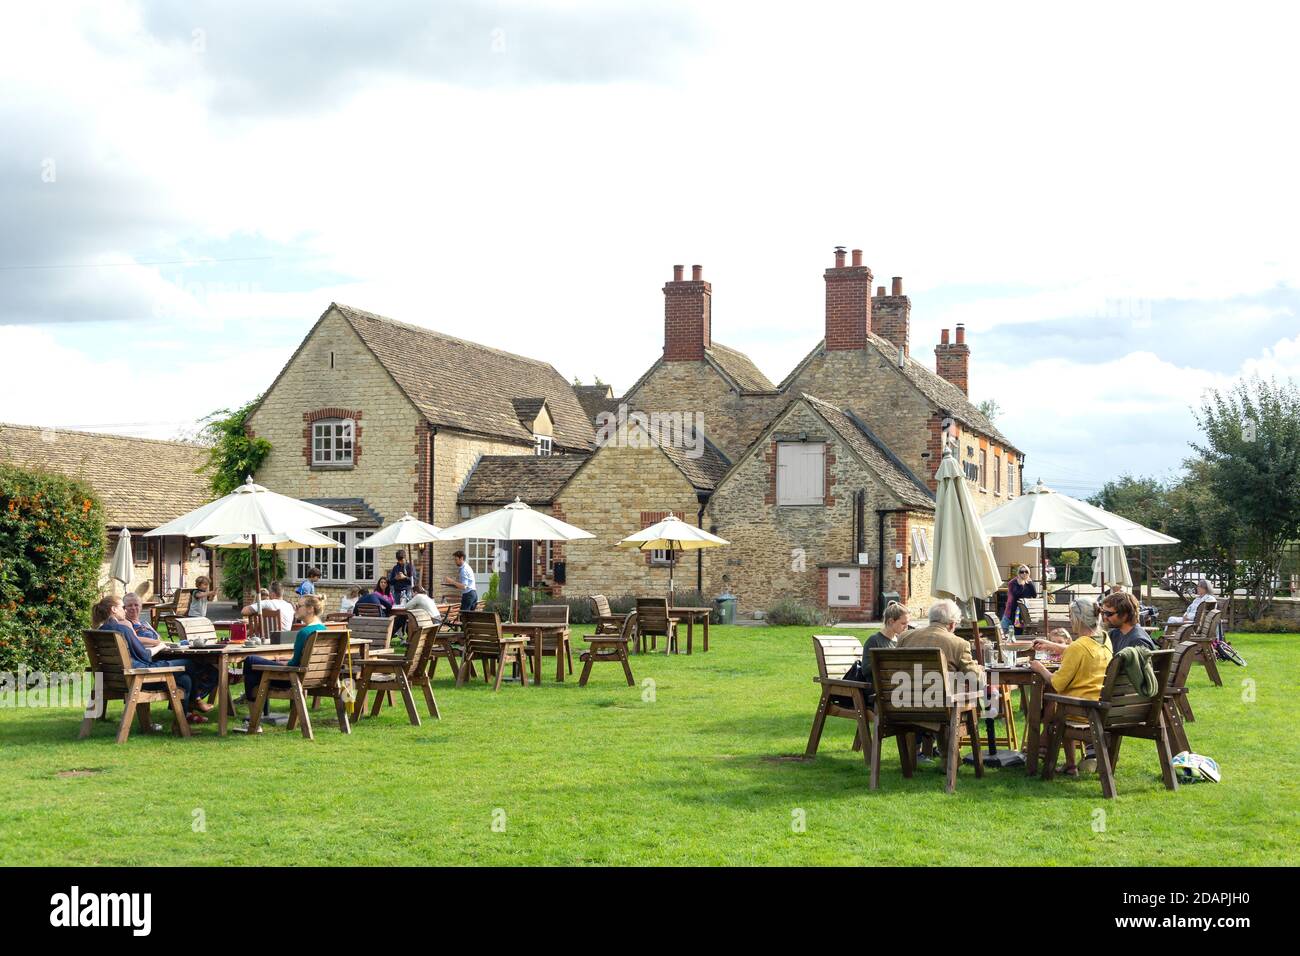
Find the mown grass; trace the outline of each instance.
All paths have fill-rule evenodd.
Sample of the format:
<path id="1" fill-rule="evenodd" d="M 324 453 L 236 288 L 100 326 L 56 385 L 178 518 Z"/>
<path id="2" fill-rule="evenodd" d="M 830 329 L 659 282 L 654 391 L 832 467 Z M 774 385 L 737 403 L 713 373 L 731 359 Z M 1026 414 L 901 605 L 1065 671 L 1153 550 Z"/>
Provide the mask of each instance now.
<path id="1" fill-rule="evenodd" d="M 570 682 L 491 692 L 481 684 L 455 690 L 441 670 L 436 688 L 444 719 L 412 729 L 397 708 L 343 736 L 320 714 L 315 743 L 277 728 L 257 737 L 218 738 L 211 724 L 189 741 L 135 734 L 119 748 L 107 723 L 88 741 L 76 740 L 79 714 L 71 709 L 0 709 L 0 864 L 170 865 L 175 864 L 1032 864 L 1292 864 L 1300 862 L 1297 787 L 1300 758 L 1291 735 L 1300 657 L 1296 635 L 1234 635 L 1250 667 L 1225 667 L 1225 687 L 1214 688 L 1199 668 L 1190 680 L 1197 721 L 1188 728 L 1193 748 L 1220 761 L 1224 782 L 1163 790 L 1153 746 L 1130 740 L 1119 767 L 1118 800 L 1103 801 L 1095 776 L 1042 782 L 1017 770 L 989 771 L 980 782 L 963 767 L 955 795 L 945 795 L 937 767 L 904 781 L 893 747 L 886 748 L 881 790 L 870 792 L 862 759 L 850 751 L 852 723 L 833 719 L 814 762 L 785 759 L 803 752 L 816 699 L 809 628 L 715 628 L 709 654 L 633 657 L 634 675 L 654 687 L 627 688 L 616 665 L 600 665 L 585 690 Z"/>

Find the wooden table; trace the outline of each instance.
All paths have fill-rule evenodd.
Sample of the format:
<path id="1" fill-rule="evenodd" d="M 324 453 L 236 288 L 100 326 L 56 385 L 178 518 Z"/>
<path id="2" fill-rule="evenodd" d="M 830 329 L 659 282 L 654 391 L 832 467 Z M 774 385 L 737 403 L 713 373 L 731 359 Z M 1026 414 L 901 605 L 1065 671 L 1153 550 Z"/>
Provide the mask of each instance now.
<path id="1" fill-rule="evenodd" d="M 501 627 L 502 633 L 523 636 L 531 642 L 531 652 L 534 658 L 533 683 L 540 683 L 543 657 L 543 642 L 540 638 L 546 633 L 553 633 L 558 636 L 569 633 L 569 625 L 557 622 L 502 622 Z M 562 645 L 558 640 L 556 647 L 557 663 L 556 681 L 564 682 L 565 658 Z"/>
<path id="2" fill-rule="evenodd" d="M 162 659 L 192 659 L 207 663 L 217 668 L 218 675 L 217 698 L 218 728 L 220 736 L 226 736 L 229 731 L 229 718 L 236 713 L 230 691 L 229 669 L 234 662 L 241 662 L 248 656 L 256 655 L 275 660 L 288 660 L 293 655 L 293 643 L 250 646 L 245 642 L 213 646 L 197 647 L 183 646 L 169 649 L 160 653 Z M 370 645 L 368 641 L 358 638 L 348 641 L 355 659 L 366 659 Z"/>
<path id="3" fill-rule="evenodd" d="M 702 652 L 708 652 L 709 628 L 709 620 L 711 613 L 711 608 L 673 606 L 668 608 L 668 614 L 670 618 L 685 619 L 687 626 L 687 654 L 692 654 L 693 627 L 696 620 L 701 620 L 703 624 L 703 641 Z M 671 652 L 672 642 L 667 641 L 666 653 Z"/>
<path id="4" fill-rule="evenodd" d="M 1041 732 L 1044 681 L 1026 665 L 1008 666 L 999 664 L 986 668 L 990 678 L 996 676 L 998 683 L 1021 687 L 1023 695 L 1027 693 L 1025 742 L 1026 750 L 1026 772 L 1028 776 L 1036 775 L 1038 767 L 1039 743 Z M 1055 665 L 1051 662 L 1043 662 L 1050 669 Z"/>

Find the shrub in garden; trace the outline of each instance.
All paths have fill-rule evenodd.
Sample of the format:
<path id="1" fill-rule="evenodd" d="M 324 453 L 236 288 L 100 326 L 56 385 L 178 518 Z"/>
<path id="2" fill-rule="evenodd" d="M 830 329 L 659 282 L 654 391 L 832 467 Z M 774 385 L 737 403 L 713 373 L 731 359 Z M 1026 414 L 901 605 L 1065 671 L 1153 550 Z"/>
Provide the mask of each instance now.
<path id="1" fill-rule="evenodd" d="M 78 670 L 85 664 L 81 631 L 89 626 L 90 610 L 99 594 L 99 576 L 106 546 L 106 531 L 102 506 L 89 484 L 59 475 L 0 466 L 0 671 L 16 671 L 21 665 L 33 670 Z"/>
<path id="2" fill-rule="evenodd" d="M 766 623 L 771 626 L 820 626 L 830 623 L 829 616 L 824 610 L 804 603 L 792 598 L 780 598 L 766 610 Z"/>

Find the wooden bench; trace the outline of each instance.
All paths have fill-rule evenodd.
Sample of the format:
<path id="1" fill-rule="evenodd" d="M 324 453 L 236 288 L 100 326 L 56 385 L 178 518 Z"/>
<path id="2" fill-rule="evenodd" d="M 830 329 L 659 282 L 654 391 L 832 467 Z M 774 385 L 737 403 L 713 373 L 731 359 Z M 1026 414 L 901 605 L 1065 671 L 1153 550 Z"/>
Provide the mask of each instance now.
<path id="1" fill-rule="evenodd" d="M 1223 682 L 1217 666 L 1217 656 L 1214 647 L 1219 631 L 1222 611 L 1212 605 L 1202 618 L 1198 607 L 1198 622 L 1191 627 L 1181 627 L 1172 640 L 1177 643 L 1190 642 L 1196 645 L 1191 653 L 1192 663 L 1198 663 L 1204 667 L 1211 681 L 1217 686 L 1223 686 Z"/>
<path id="2" fill-rule="evenodd" d="M 494 691 L 499 691 L 507 663 L 518 667 L 522 686 L 528 686 L 528 669 L 531 659 L 525 652 L 526 639 L 521 636 L 503 636 L 499 616 L 494 612 L 473 611 L 462 613 L 461 618 L 464 629 L 464 650 L 456 682 L 456 686 L 462 686 L 467 676 L 473 672 L 473 663 L 475 659 L 482 661 L 485 682 L 489 681 L 495 672 Z"/>
<path id="3" fill-rule="evenodd" d="M 871 722 L 874 716 L 866 700 L 866 694 L 871 685 L 866 682 L 846 680 L 843 675 L 855 664 L 863 660 L 863 646 L 856 637 L 849 635 L 814 635 L 812 639 L 819 674 L 812 679 L 821 686 L 820 696 L 805 752 L 807 758 L 816 756 L 827 716 L 853 719 L 857 725 L 852 747 L 854 751 L 861 750 L 867 766 L 871 766 Z M 842 700 L 847 697 L 851 702 L 847 707 Z"/>
<path id="4" fill-rule="evenodd" d="M 102 718 L 106 720 L 108 700 L 123 700 L 124 708 L 115 743 L 124 743 L 129 735 L 132 722 L 138 717 L 142 733 L 152 732 L 150 705 L 156 702 L 168 702 L 173 713 L 173 731 L 183 737 L 192 736 L 174 675 L 184 672 L 184 666 L 145 668 L 133 667 L 126 641 L 120 633 L 110 630 L 86 630 L 83 635 L 91 672 L 95 675 L 96 686 L 92 698 L 103 707 Z M 96 719 L 88 710 L 80 726 L 79 740 L 90 735 Z"/>
<path id="5" fill-rule="evenodd" d="M 916 736 L 922 733 L 937 733 L 942 744 L 946 763 L 945 791 L 955 792 L 958 768 L 961 762 L 959 726 L 964 725 L 973 747 L 975 776 L 982 779 L 984 769 L 976 720 L 982 693 L 972 690 L 955 691 L 942 651 L 937 648 L 872 649 L 870 656 L 876 694 L 871 751 L 870 789 L 878 789 L 882 741 L 890 735 L 896 737 L 903 776 L 910 779 L 916 767 Z"/>
<path id="6" fill-rule="evenodd" d="M 1103 797 L 1111 800 L 1116 794 L 1114 767 L 1119 757 L 1121 741 L 1128 736 L 1155 741 L 1165 787 L 1175 791 L 1178 785 L 1172 764 L 1168 727 L 1165 719 L 1166 693 L 1174 650 L 1160 650 L 1151 653 L 1151 663 L 1157 679 L 1157 693 L 1151 698 L 1143 697 L 1129 679 L 1118 657 L 1111 659 L 1099 700 L 1069 697 L 1057 694 L 1044 694 L 1044 702 L 1054 704 L 1056 708 L 1047 736 L 1047 754 L 1041 777 L 1047 781 L 1054 777 L 1056 759 L 1062 746 L 1077 741 L 1093 744 Z"/>
<path id="7" fill-rule="evenodd" d="M 377 692 L 370 717 L 378 716 L 386 697 L 390 699 L 393 688 L 401 693 L 411 724 L 418 727 L 421 723 L 412 692 L 414 686 L 422 687 L 429 715 L 433 719 L 440 719 L 428 672 L 430 652 L 434 646 L 434 635 L 441 626 L 440 622 L 436 624 L 428 612 L 416 608 L 403 611 L 408 622 L 406 648 L 403 654 L 370 651 L 372 655 L 360 661 L 357 694 L 352 718 L 359 721 L 363 712 L 367 695 L 372 688 Z"/>
<path id="8" fill-rule="evenodd" d="M 618 662 L 622 664 L 628 686 L 635 685 L 628 654 L 628 644 L 634 640 L 636 623 L 634 614 L 623 615 L 621 628 L 618 635 L 598 632 L 584 639 L 589 648 L 579 656 L 584 665 L 579 680 L 579 687 L 586 686 L 593 664 L 599 662 Z"/>
<path id="9" fill-rule="evenodd" d="M 306 698 L 309 693 L 314 697 L 328 697 L 334 699 L 340 732 L 350 734 L 351 730 L 341 677 L 351 634 L 346 631 L 321 630 L 309 634 L 302 653 L 300 666 L 292 667 L 287 664 L 252 664 L 253 671 L 262 673 L 248 728 L 250 735 L 258 732 L 264 708 L 268 699 L 289 699 L 291 706 L 287 729 L 291 731 L 300 721 L 303 738 L 314 739 Z"/>

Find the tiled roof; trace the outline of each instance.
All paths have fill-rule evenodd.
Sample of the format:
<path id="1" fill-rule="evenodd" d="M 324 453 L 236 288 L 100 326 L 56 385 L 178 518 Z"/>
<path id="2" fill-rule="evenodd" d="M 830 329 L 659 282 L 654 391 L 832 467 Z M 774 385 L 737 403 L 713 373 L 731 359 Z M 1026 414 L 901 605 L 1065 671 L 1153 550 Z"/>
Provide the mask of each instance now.
<path id="1" fill-rule="evenodd" d="M 1013 451 L 1020 451 L 969 399 L 961 390 L 909 355 L 902 366 L 898 366 L 898 347 L 875 333 L 869 333 L 867 342 L 933 405 L 949 413 L 956 421 Z M 824 349 L 825 344 L 823 339 L 790 371 L 777 388 L 784 392 L 790 388 L 811 359 Z"/>
<path id="2" fill-rule="evenodd" d="M 804 393 L 802 397 L 810 406 L 868 466 L 903 504 L 925 510 L 934 510 L 935 500 L 924 483 L 894 455 L 880 439 L 850 411 L 843 410 Z"/>
<path id="3" fill-rule="evenodd" d="M 526 397 L 524 398 L 512 398 L 511 403 L 521 424 L 526 428 L 532 428 L 542 409 L 546 404 L 546 399 L 539 397 Z"/>
<path id="4" fill-rule="evenodd" d="M 208 478 L 197 471 L 206 462 L 208 449 L 203 446 L 123 436 L 0 424 L 0 462 L 30 469 L 40 469 L 86 480 L 95 490 L 104 504 L 108 526 L 151 530 L 212 500 Z"/>
<path id="5" fill-rule="evenodd" d="M 518 496 L 529 505 L 548 504 L 588 456 L 579 455 L 539 456 L 527 455 L 481 456 L 456 499 L 461 504 L 507 504 Z"/>
<path id="6" fill-rule="evenodd" d="M 665 454 L 684 475 L 695 489 L 705 491 L 713 491 L 722 477 L 730 467 L 731 463 L 721 451 L 702 435 L 702 453 L 696 456 L 694 447 L 697 443 L 693 435 L 686 436 L 682 446 L 672 443 L 658 443 Z"/>
<path id="7" fill-rule="evenodd" d="M 383 517 L 371 507 L 363 498 L 309 498 L 304 501 L 348 515 L 353 518 L 353 522 L 341 527 L 352 529 L 379 528 L 383 525 Z"/>
<path id="8" fill-rule="evenodd" d="M 616 412 L 619 399 L 614 396 L 612 388 L 606 384 L 599 385 L 584 385 L 574 386 L 574 390 L 589 420 L 594 422 L 599 414 L 603 412 Z"/>
<path id="9" fill-rule="evenodd" d="M 772 383 L 745 354 L 714 341 L 706 351 L 708 356 L 721 367 L 725 374 L 738 384 L 743 391 L 772 391 L 776 389 Z"/>
<path id="10" fill-rule="evenodd" d="M 563 448 L 588 449 L 594 445 L 594 430 L 570 384 L 548 363 L 520 356 L 336 303 L 332 307 L 340 312 L 424 416 L 432 423 L 479 433 L 532 442 L 532 435 L 521 423 L 511 400 L 517 398 L 544 398 L 553 421 L 555 443 Z"/>

